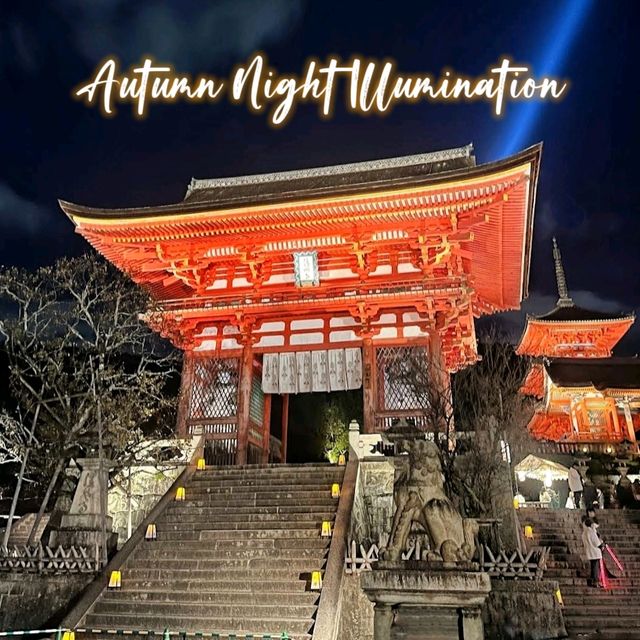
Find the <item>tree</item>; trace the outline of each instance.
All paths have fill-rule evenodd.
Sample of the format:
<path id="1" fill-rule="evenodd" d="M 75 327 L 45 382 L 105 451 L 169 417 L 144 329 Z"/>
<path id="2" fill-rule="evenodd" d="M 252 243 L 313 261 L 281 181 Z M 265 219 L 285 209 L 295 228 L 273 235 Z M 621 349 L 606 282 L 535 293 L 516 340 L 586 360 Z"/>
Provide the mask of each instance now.
<path id="1" fill-rule="evenodd" d="M 532 412 L 528 401 L 519 391 L 526 369 L 526 363 L 516 356 L 513 347 L 496 331 L 492 330 L 479 339 L 480 358 L 477 363 L 452 375 L 450 384 L 441 363 L 431 358 L 423 351 L 413 350 L 397 362 L 389 374 L 396 384 L 402 384 L 418 409 L 422 425 L 431 432 L 440 450 L 447 491 L 467 515 L 494 517 L 499 510 L 496 499 L 510 491 L 509 447 L 517 444 L 521 446 L 528 438 L 526 426 Z"/>
<path id="2" fill-rule="evenodd" d="M 29 421 L 40 411 L 36 436 L 41 446 L 34 450 L 26 471 L 44 493 L 40 516 L 49 501 L 61 472 L 70 458 L 87 455 L 99 448 L 114 462 L 114 472 L 127 465 L 148 437 L 160 436 L 163 425 L 153 424 L 153 417 L 174 403 L 167 386 L 178 365 L 178 353 L 142 323 L 138 314 L 150 306 L 148 295 L 96 254 L 87 254 L 79 258 L 63 259 L 33 272 L 15 268 L 0 270 L 0 300 L 8 310 L 0 322 L 0 342 L 8 357 L 10 388 L 13 401 L 23 420 Z"/>

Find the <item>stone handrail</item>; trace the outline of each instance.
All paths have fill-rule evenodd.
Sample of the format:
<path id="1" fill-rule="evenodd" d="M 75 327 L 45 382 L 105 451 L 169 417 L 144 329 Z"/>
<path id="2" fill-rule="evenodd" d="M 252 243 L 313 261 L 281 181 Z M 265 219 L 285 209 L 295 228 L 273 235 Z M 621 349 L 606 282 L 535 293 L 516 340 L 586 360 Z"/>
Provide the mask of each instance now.
<path id="1" fill-rule="evenodd" d="M 345 469 L 328 557 L 313 633 L 313 640 L 336 640 L 339 626 L 339 613 L 341 605 L 341 600 L 343 569 L 343 562 L 355 492 L 355 488 L 358 469 L 358 457 L 351 452 Z"/>
<path id="2" fill-rule="evenodd" d="M 120 569 L 124 563 L 143 539 L 148 525 L 155 522 L 173 500 L 178 487 L 187 484 L 195 471 L 195 465 L 202 442 L 200 441 L 195 447 L 194 453 L 189 463 L 164 495 L 135 530 L 132 535 L 85 591 L 80 599 L 64 619 L 62 624 L 67 628 L 75 628 L 83 618 L 89 608 L 107 587 L 111 572 Z"/>

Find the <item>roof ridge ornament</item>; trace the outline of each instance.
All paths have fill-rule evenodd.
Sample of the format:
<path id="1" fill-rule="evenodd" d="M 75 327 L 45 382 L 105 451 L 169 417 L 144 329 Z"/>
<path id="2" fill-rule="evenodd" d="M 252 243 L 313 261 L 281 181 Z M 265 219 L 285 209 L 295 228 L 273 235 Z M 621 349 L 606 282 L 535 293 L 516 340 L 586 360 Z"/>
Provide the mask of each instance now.
<path id="1" fill-rule="evenodd" d="M 575 306 L 573 301 L 569 295 L 561 254 L 555 237 L 554 235 L 553 240 L 553 253 L 555 268 L 557 286 L 559 297 L 557 303 L 557 307 L 566 307 Z"/>
<path id="2" fill-rule="evenodd" d="M 411 166 L 421 164 L 430 164 L 460 158 L 473 158 L 474 149 L 472 142 L 462 147 L 411 155 L 373 160 L 303 169 L 230 177 L 202 179 L 192 178 L 187 194 L 197 190 L 244 185 L 252 185 L 266 183 L 274 181 L 341 175 L 356 171 L 368 171 Z"/>

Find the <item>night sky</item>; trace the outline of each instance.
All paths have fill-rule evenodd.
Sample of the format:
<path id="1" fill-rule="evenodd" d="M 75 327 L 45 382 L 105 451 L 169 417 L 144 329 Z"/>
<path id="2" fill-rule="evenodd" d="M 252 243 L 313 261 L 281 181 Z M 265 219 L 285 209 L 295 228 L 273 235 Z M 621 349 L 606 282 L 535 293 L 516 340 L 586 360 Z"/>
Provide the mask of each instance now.
<path id="1" fill-rule="evenodd" d="M 635 0 L 538 0 L 534 2 L 348 2 L 288 0 L 76 0 L 0 2 L 0 146 L 0 264 L 39 265 L 86 248 L 56 204 L 58 198 L 101 207 L 138 206 L 181 201 L 191 176 L 202 178 L 308 167 L 417 153 L 474 143 L 478 163 L 493 160 L 539 141 L 544 143 L 535 225 L 530 296 L 523 309 L 535 313 L 549 310 L 557 300 L 551 256 L 551 236 L 558 236 L 572 296 L 578 304 L 600 310 L 638 310 L 640 304 L 639 141 Z M 272 130 L 262 117 L 226 102 L 210 105 L 152 105 L 148 119 L 136 121 L 124 105 L 112 121 L 71 99 L 71 88 L 89 79 L 98 63 L 107 55 L 116 55 L 126 67 L 148 53 L 180 71 L 224 75 L 258 49 L 282 72 L 300 72 L 308 56 L 323 58 L 331 54 L 394 58 L 402 71 L 439 73 L 446 65 L 468 75 L 479 75 L 505 54 L 519 62 L 530 63 L 536 75 L 550 74 L 570 79 L 571 89 L 562 103 L 508 104 L 505 118 L 495 119 L 487 103 L 399 106 L 387 117 L 349 115 L 340 100 L 332 121 L 319 120 L 315 107 L 299 107 L 292 121 L 281 130 Z M 640 321 L 619 347 L 623 356 L 640 351 Z M 520 333 L 524 315 L 511 313 L 505 324 Z"/>

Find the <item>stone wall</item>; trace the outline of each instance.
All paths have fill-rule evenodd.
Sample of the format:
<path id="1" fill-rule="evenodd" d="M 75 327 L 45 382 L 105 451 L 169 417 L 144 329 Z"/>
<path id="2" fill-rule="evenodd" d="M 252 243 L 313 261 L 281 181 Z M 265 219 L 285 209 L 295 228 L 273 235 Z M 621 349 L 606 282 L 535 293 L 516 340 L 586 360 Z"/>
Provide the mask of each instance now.
<path id="1" fill-rule="evenodd" d="M 84 574 L 43 576 L 27 573 L 1 573 L 0 578 L 0 630 L 12 630 L 48 628 L 57 626 L 74 601 L 94 579 L 94 574 Z"/>
<path id="2" fill-rule="evenodd" d="M 486 637 L 492 640 L 548 640 L 567 637 L 561 609 L 555 597 L 557 583 L 549 580 L 532 581 L 520 580 L 492 580 L 492 589 L 483 611 L 483 619 Z"/>
<path id="3" fill-rule="evenodd" d="M 348 574 L 343 576 L 341 588 L 341 602 L 340 617 L 337 638 L 341 640 L 373 640 L 374 606 L 365 594 L 360 585 L 360 576 L 355 574 Z"/>
<path id="4" fill-rule="evenodd" d="M 385 545 L 389 535 L 393 517 L 393 493 L 395 466 L 392 458 L 378 458 L 376 460 L 360 460 L 349 534 L 349 540 L 355 540 L 359 543 Z"/>

